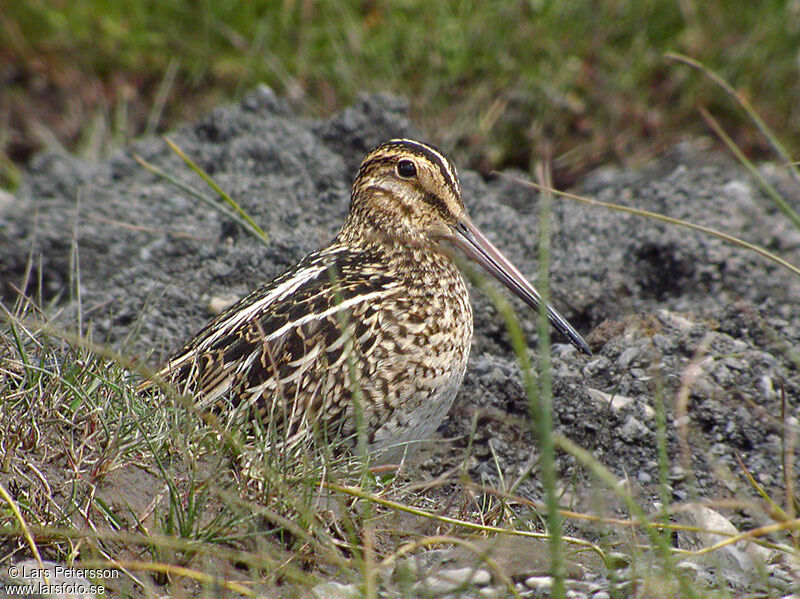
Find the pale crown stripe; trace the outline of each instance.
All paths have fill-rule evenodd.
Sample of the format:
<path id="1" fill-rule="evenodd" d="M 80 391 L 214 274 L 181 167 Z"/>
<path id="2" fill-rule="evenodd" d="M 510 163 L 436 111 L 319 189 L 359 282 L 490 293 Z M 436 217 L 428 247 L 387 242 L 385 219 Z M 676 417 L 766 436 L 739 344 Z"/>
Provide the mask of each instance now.
<path id="1" fill-rule="evenodd" d="M 450 161 L 438 151 L 432 147 L 414 140 L 404 138 L 392 141 L 400 141 L 407 144 L 429 152 L 435 155 L 441 162 L 456 187 L 460 192 L 460 183 L 456 173 Z"/>

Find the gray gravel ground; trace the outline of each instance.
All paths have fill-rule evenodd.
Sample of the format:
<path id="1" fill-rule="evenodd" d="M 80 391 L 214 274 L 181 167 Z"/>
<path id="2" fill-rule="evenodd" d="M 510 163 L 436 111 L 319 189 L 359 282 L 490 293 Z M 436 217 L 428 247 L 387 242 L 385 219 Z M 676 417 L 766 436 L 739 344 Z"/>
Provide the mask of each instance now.
<path id="1" fill-rule="evenodd" d="M 789 355 L 800 341 L 800 279 L 755 254 L 704 235 L 637 217 L 557 200 L 552 205 L 551 289 L 554 303 L 589 340 L 596 355 L 588 359 L 554 338 L 554 405 L 557 430 L 589 450 L 619 477 L 627 477 L 644 507 L 652 509 L 658 497 L 656 425 L 659 394 L 665 406 L 670 464 L 668 479 L 672 500 L 754 498 L 736 462 L 737 454 L 773 497 L 784 497 L 781 457 L 781 388 L 786 392 L 787 417 L 800 418 L 800 373 Z M 75 308 L 69 301 L 70 265 L 77 239 L 83 320 L 91 320 L 95 341 L 108 341 L 154 364 L 206 322 L 213 301 L 240 296 L 329 240 L 344 220 L 354 169 L 367 150 L 391 136 L 419 136 L 407 117 L 405 103 L 389 96 L 370 97 L 328 120 L 310 122 L 293 116 L 268 88 L 259 88 L 237 106 L 221 108 L 173 133 L 170 137 L 243 206 L 273 239 L 268 250 L 238 227 L 134 162 L 135 153 L 208 195 L 209 191 L 158 138 L 140 140 L 101 164 L 86 164 L 72 158 L 49 155 L 37 157 L 18 196 L 0 201 L 0 291 L 10 301 L 32 254 L 42 264 L 43 296 L 60 310 L 60 323 L 74 327 Z M 800 234 L 763 196 L 743 169 L 709 150 L 686 143 L 655 162 L 633 170 L 603 169 L 587 177 L 578 191 L 594 197 L 651 210 L 725 231 L 762 246 L 800 265 Z M 508 481 L 524 470 L 537 450 L 525 423 L 527 403 L 503 321 L 487 297 L 474 291 L 476 323 L 469 371 L 451 416 L 439 433 L 456 441 L 431 445 L 413 465 L 421 477 L 435 476 L 461 461 L 473 419 L 478 423 L 469 465 L 473 479 L 499 485 L 498 467 Z M 461 171 L 463 194 L 474 220 L 528 277 L 536 278 L 539 205 L 536 193 L 504 179 L 486 180 L 474 172 Z M 558 460 L 566 495 L 577 509 L 613 508 L 605 492 L 566 455 Z M 685 460 L 676 433 L 676 397 L 682 378 L 700 350 L 700 363 L 688 397 L 689 435 Z M 783 170 L 767 165 L 760 168 L 797 205 L 798 189 Z M 747 509 L 724 512 L 739 528 L 767 523 L 762 513 Z M 531 345 L 535 348 L 536 314 L 515 303 Z M 517 491 L 536 500 L 541 493 L 535 472 Z M 573 525 L 569 532 L 597 538 L 603 533 L 596 528 Z M 723 576 L 733 590 L 747 588 L 749 581 Z M 689 537 L 675 539 L 686 547 L 701 541 Z"/>

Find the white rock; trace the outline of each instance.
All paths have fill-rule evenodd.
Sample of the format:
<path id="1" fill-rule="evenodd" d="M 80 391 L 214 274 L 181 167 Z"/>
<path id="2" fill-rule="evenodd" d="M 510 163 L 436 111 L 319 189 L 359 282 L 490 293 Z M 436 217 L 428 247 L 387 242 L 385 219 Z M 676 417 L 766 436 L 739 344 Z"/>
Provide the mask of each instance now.
<path id="1" fill-rule="evenodd" d="M 635 403 L 635 400 L 631 397 L 620 395 L 612 395 L 593 388 L 588 388 L 587 391 L 590 397 L 603 407 L 607 406 L 609 402 L 613 410 L 619 411 Z"/>
<path id="2" fill-rule="evenodd" d="M 547 589 L 551 588 L 553 584 L 553 580 L 551 576 L 534 576 L 528 577 L 525 581 L 525 585 L 529 588 L 538 590 Z"/>
<path id="3" fill-rule="evenodd" d="M 757 572 L 766 562 L 771 555 L 769 550 L 748 540 L 743 540 L 731 545 L 727 545 L 705 557 L 728 570 L 728 574 L 737 577 L 745 573 Z M 696 525 L 713 532 L 704 532 L 698 533 L 698 537 L 703 547 L 710 547 L 720 542 L 727 540 L 733 535 L 739 534 L 738 529 L 725 517 L 717 511 L 699 504 L 694 504 L 690 513 Z M 726 556 L 726 560 L 720 560 L 719 556 Z"/>
<path id="4" fill-rule="evenodd" d="M 628 417 L 620 429 L 619 434 L 622 439 L 629 443 L 639 440 L 645 437 L 650 433 L 649 429 L 633 416 L 628 416 Z"/>
<path id="5" fill-rule="evenodd" d="M 468 567 L 458 568 L 443 570 L 436 574 L 441 579 L 452 581 L 455 585 L 462 585 L 471 584 L 481 586 L 485 586 L 491 582 L 491 575 L 488 571 Z"/>
<path id="6" fill-rule="evenodd" d="M 226 309 L 234 304 L 238 298 L 231 296 L 213 296 L 208 301 L 207 306 L 207 310 L 210 315 L 215 316 L 221 314 Z"/>
<path id="7" fill-rule="evenodd" d="M 346 585 L 332 581 L 329 581 L 315 586 L 311 591 L 311 595 L 310 599 L 360 599 L 361 593 L 356 585 Z"/>
<path id="8" fill-rule="evenodd" d="M 696 323 L 674 312 L 663 310 L 659 310 L 657 314 L 660 319 L 666 324 L 682 332 L 689 331 Z"/>
<path id="9" fill-rule="evenodd" d="M 497 599 L 502 596 L 506 596 L 504 591 L 494 587 L 484 587 L 477 590 L 477 595 L 483 599 Z"/>
<path id="10" fill-rule="evenodd" d="M 635 346 L 631 346 L 624 350 L 620 355 L 617 360 L 617 364 L 623 369 L 627 369 L 631 364 L 638 356 L 641 352 L 640 348 Z"/>

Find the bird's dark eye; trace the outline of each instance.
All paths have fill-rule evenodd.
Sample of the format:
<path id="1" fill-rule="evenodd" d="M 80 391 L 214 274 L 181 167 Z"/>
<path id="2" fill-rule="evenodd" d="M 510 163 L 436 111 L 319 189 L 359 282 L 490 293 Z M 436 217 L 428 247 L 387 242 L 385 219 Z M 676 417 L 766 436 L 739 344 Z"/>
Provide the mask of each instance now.
<path id="1" fill-rule="evenodd" d="M 397 164 L 396 170 L 399 176 L 403 178 L 412 178 L 416 176 L 417 172 L 415 164 L 411 160 L 405 159 L 401 159 Z"/>

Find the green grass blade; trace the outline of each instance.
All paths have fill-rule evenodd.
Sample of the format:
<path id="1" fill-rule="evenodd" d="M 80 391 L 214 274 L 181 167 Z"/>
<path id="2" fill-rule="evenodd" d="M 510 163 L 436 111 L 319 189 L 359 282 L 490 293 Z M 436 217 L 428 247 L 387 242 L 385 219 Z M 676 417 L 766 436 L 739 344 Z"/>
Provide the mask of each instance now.
<path id="1" fill-rule="evenodd" d="M 228 194 L 202 169 L 171 140 L 165 136 L 164 139 L 168 146 L 184 161 L 186 165 L 203 179 L 223 200 L 237 214 L 248 224 L 248 229 L 265 244 L 269 244 L 269 237 L 241 207 L 232 197 Z"/>
<path id="2" fill-rule="evenodd" d="M 147 161 L 141 156 L 134 154 L 133 158 L 146 169 L 166 180 L 173 185 L 178 188 L 194 197 L 211 208 L 217 211 L 226 217 L 232 220 L 247 230 L 249 229 L 248 223 L 236 214 L 218 203 L 205 196 L 190 186 L 182 182 L 173 176 Z"/>
<path id="3" fill-rule="evenodd" d="M 538 317 L 538 385 L 532 380 L 530 364 L 526 364 L 525 383 L 529 401 L 529 407 L 540 452 L 541 479 L 545 491 L 546 517 L 550 537 L 551 573 L 553 580 L 552 596 L 557 599 L 565 596 L 564 575 L 564 561 L 561 537 L 563 527 L 559 508 L 558 485 L 555 463 L 555 447 L 553 442 L 552 389 L 550 326 L 547 315 L 549 300 L 550 235 L 549 230 L 550 210 L 552 195 L 544 189 L 540 194 L 539 243 L 539 275 L 537 279 L 537 289 L 542 297 Z M 515 351 L 520 358 L 527 355 L 525 340 L 520 329 L 515 336 Z M 550 188 L 551 184 L 549 166 L 540 164 L 539 179 Z"/>

